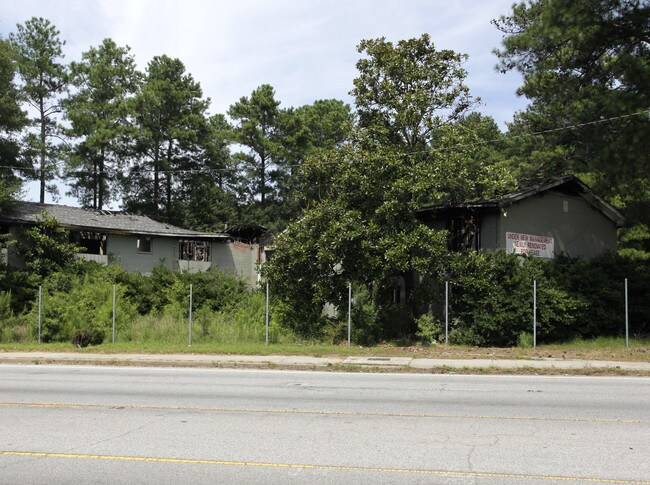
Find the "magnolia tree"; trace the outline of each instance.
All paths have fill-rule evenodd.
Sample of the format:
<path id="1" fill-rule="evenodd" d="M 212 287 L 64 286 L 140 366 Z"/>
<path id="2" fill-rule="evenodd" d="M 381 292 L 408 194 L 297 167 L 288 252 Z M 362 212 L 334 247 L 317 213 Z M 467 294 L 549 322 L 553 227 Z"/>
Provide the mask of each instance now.
<path id="1" fill-rule="evenodd" d="M 416 210 L 426 204 L 453 202 L 475 199 L 511 188 L 513 181 L 504 166 L 479 152 L 481 131 L 475 128 L 484 121 L 467 122 L 468 111 L 475 103 L 464 84 L 463 56 L 450 51 L 437 51 L 428 36 L 392 43 L 382 39 L 361 41 L 358 51 L 365 55 L 358 63 L 359 74 L 352 93 L 355 97 L 359 122 L 349 143 L 309 159 L 301 167 L 302 188 L 311 202 L 303 216 L 277 237 L 274 257 L 265 269 L 286 321 L 304 333 L 314 333 L 324 322 L 320 315 L 323 303 L 341 304 L 346 295 L 345 286 L 350 282 L 377 289 L 390 276 L 419 274 L 419 278 L 406 278 L 411 295 L 417 293 L 416 282 L 435 276 L 437 266 L 446 253 L 446 234 L 423 225 L 416 217 Z M 403 333 L 414 330 L 407 326 L 396 330 Z"/>

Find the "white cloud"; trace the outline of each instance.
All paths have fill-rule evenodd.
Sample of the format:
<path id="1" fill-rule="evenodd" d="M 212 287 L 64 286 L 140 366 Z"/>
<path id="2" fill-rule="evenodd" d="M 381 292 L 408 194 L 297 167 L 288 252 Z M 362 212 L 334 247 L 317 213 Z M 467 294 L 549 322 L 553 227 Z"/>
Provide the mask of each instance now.
<path id="1" fill-rule="evenodd" d="M 58 28 L 66 42 L 66 61 L 77 60 L 83 51 L 109 37 L 121 45 L 130 45 L 140 69 L 144 69 L 153 56 L 164 54 L 179 58 L 212 100 L 211 113 L 225 112 L 231 104 L 263 83 L 272 84 L 283 106 L 297 106 L 325 98 L 339 98 L 351 103 L 349 95 L 356 72 L 356 46 L 361 39 L 384 36 L 391 41 L 416 37 L 428 32 L 437 47 L 469 54 L 467 82 L 474 95 L 483 99 L 482 112 L 493 116 L 503 128 L 515 112 L 524 108 L 525 101 L 514 96 L 521 79 L 516 74 L 502 75 L 493 70 L 497 60 L 491 51 L 500 43 L 500 33 L 490 24 L 490 20 L 509 12 L 512 0 L 444 0 L 315 0 L 298 2 L 294 0 L 213 0 L 0 0 L 0 35 L 5 37 L 20 23 L 34 16 L 46 17 Z"/>

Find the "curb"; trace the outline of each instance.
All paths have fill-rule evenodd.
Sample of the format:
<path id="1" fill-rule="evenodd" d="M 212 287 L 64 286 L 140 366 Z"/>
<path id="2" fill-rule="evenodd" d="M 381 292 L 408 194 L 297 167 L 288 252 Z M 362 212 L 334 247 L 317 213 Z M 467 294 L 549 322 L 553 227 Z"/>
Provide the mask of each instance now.
<path id="1" fill-rule="evenodd" d="M 71 352 L 62 353 L 52 352 L 0 352 L 0 364 L 45 365 L 93 365 L 159 367 L 246 368 L 316 370 L 359 371 L 357 370 L 430 372 L 437 371 L 445 372 L 454 371 L 492 373 L 516 373 L 520 371 L 527 373 L 538 371 L 550 373 L 562 373 L 568 371 L 572 373 L 625 373 L 630 372 L 642 375 L 650 375 L 650 362 L 583 361 L 579 360 L 536 360 L 444 359 L 431 359 L 403 357 L 334 357 L 326 358 L 306 356 L 282 356 L 278 355 L 262 356 L 188 354 L 83 354 Z"/>

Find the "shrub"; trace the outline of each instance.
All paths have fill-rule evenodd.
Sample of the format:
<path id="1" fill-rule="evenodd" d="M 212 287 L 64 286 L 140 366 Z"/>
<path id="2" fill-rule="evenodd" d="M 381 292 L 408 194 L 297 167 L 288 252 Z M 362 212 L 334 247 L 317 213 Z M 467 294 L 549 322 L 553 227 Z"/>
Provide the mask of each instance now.
<path id="1" fill-rule="evenodd" d="M 26 311 L 35 303 L 38 292 L 39 281 L 39 277 L 31 273 L 2 265 L 0 265 L 0 291 L 5 292 L 11 292 L 11 308 L 13 312 L 17 314 Z"/>
<path id="2" fill-rule="evenodd" d="M 384 338 L 386 325 L 382 322 L 379 309 L 376 303 L 376 296 L 370 288 L 363 284 L 353 285 L 353 297 L 351 318 L 352 322 L 351 336 L 351 340 L 360 345 L 371 345 Z M 347 321 L 345 325 L 346 331 L 346 341 L 347 339 Z M 347 317 L 347 308 L 344 316 Z"/>
<path id="3" fill-rule="evenodd" d="M 444 324 L 433 317 L 432 313 L 426 313 L 421 315 L 415 320 L 418 328 L 416 336 L 426 344 L 430 344 L 443 341 L 444 339 Z"/>
<path id="4" fill-rule="evenodd" d="M 184 272 L 172 273 L 171 283 L 164 287 L 158 287 L 158 291 L 164 294 L 165 299 L 164 312 L 179 317 L 189 314 L 189 295 L 190 283 L 192 286 L 193 310 L 206 307 L 213 311 L 217 311 L 238 303 L 248 291 L 245 283 L 234 275 L 223 272 L 216 268 L 212 268 L 206 272 L 192 273 Z"/>
<path id="5" fill-rule="evenodd" d="M 85 266 L 85 274 L 64 273 L 60 272 L 51 274 L 43 283 L 42 326 L 42 338 L 43 342 L 56 341 L 69 341 L 81 346 L 99 343 L 111 332 L 112 318 L 113 284 L 111 280 L 113 269 L 96 264 Z M 116 327 L 120 330 L 124 329 L 136 313 L 135 307 L 124 297 L 125 289 L 123 285 L 116 285 L 118 308 L 116 315 Z M 34 306 L 30 313 L 31 320 L 36 322 L 38 309 Z"/>
<path id="6" fill-rule="evenodd" d="M 630 331 L 632 335 L 643 335 L 650 331 L 650 275 L 650 261 L 642 261 L 611 254 L 596 259 L 590 260 L 559 258 L 551 267 L 551 276 L 559 288 L 581 299 L 584 304 L 577 312 L 577 319 L 579 326 L 579 337 L 592 338 L 602 336 L 621 336 L 624 332 L 624 279 L 628 278 L 629 296 L 629 311 Z"/>
<path id="7" fill-rule="evenodd" d="M 549 262 L 540 259 L 524 258 L 498 251 L 488 254 L 471 252 L 450 254 L 446 270 L 448 279 L 452 282 L 450 297 L 450 313 L 453 317 L 450 333 L 450 340 L 456 343 L 481 346 L 516 346 L 520 334 L 532 329 L 532 281 L 537 279 L 538 293 L 538 339 L 548 341 L 569 338 L 579 332 L 575 327 L 577 311 L 585 305 L 581 300 L 556 287 L 547 275 Z"/>
<path id="8" fill-rule="evenodd" d="M 25 231 L 25 243 L 18 243 L 18 251 L 25 263 L 28 271 L 43 277 L 58 271 L 78 269 L 81 264 L 74 256 L 84 248 L 69 242 L 69 232 L 60 226 L 57 220 L 46 211 L 42 211 L 33 227 Z"/>

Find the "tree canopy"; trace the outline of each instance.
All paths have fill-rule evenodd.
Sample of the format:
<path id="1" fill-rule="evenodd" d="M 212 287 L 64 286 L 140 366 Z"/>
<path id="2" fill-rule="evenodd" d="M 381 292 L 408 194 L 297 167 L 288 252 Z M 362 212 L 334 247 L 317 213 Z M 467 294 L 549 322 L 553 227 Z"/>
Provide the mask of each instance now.
<path id="1" fill-rule="evenodd" d="M 504 174 L 508 171 L 488 156 L 483 156 L 483 164 L 474 161 L 482 132 L 492 127 L 486 118 L 466 116 L 473 103 L 464 82 L 465 72 L 460 66 L 461 56 L 449 51 L 438 51 L 425 34 L 420 38 L 401 42 L 396 46 L 382 39 L 362 41 L 358 49 L 367 56 L 358 62 L 359 72 L 353 92 L 360 121 L 349 142 L 307 159 L 301 169 L 302 187 L 308 187 L 313 201 L 308 210 L 277 237 L 273 259 L 265 268 L 276 293 L 286 302 L 289 316 L 299 326 L 307 322 L 317 329 L 320 314 L 305 314 L 305 301 L 310 312 L 328 302 L 339 303 L 347 282 L 381 285 L 387 278 L 401 274 L 410 275 L 407 284 L 412 288 L 420 282 L 412 277 L 416 272 L 422 278 L 433 276 L 442 254 L 446 253 L 446 234 L 427 227 L 418 220 L 415 212 L 425 204 L 469 200 L 509 188 L 512 181 Z M 401 328 L 405 333 L 414 329 Z"/>
<path id="2" fill-rule="evenodd" d="M 157 56 L 149 63 L 143 86 L 135 98 L 135 116 L 136 126 L 139 132 L 136 148 L 140 156 L 125 181 L 124 203 L 127 208 L 173 223 L 179 223 L 175 209 L 175 189 L 180 178 L 179 174 L 188 169 L 187 164 L 191 162 L 199 151 L 199 142 L 206 132 L 206 113 L 210 103 L 209 99 L 204 99 L 200 84 L 188 73 L 182 61 L 164 55 Z"/>
<path id="3" fill-rule="evenodd" d="M 618 207 L 624 209 L 629 224 L 637 234 L 645 233 L 646 240 L 633 242 L 632 247 L 650 249 L 650 114 L 650 4 L 642 0 L 589 0 L 578 2 L 567 2 L 559 0 L 532 0 L 513 5 L 512 13 L 493 22 L 504 35 L 502 48 L 494 51 L 499 58 L 498 68 L 503 71 L 515 70 L 523 74 L 523 83 L 518 92 L 532 101 L 529 108 L 515 117 L 510 132 L 521 137 L 518 157 L 527 159 L 519 166 L 522 179 L 532 181 L 569 173 L 579 174 Z"/>
<path id="4" fill-rule="evenodd" d="M 67 66 L 61 62 L 63 55 L 62 47 L 66 43 L 60 39 L 60 32 L 46 19 L 34 17 L 22 24 L 17 24 L 17 33 L 11 33 L 9 39 L 16 57 L 17 71 L 22 82 L 20 86 L 22 96 L 37 113 L 37 117 L 31 121 L 31 125 L 36 128 L 37 133 L 30 133 L 27 138 L 30 149 L 38 158 L 37 178 L 40 182 L 40 202 L 44 204 L 47 184 L 57 173 L 56 164 L 59 158 L 57 144 L 52 143 L 52 137 L 60 136 L 60 128 L 57 115 L 61 112 L 60 97 L 67 87 Z M 56 191 L 55 187 L 51 186 L 50 191 Z"/>
<path id="5" fill-rule="evenodd" d="M 21 110 L 19 102 L 19 93 L 13 82 L 15 71 L 15 66 L 9 44 L 0 38 L 0 209 L 9 202 L 16 195 L 22 184 L 22 180 L 15 173 L 20 167 L 21 161 L 19 157 L 19 143 L 16 139 L 17 135 L 27 122 L 26 114 Z"/>
<path id="6" fill-rule="evenodd" d="M 425 148 L 434 140 L 438 130 L 448 123 L 456 120 L 475 104 L 464 81 L 467 73 L 461 65 L 468 57 L 450 50 L 437 50 L 427 33 L 419 38 L 402 40 L 395 44 L 382 38 L 362 40 L 358 46 L 358 51 L 366 56 L 357 62 L 358 77 L 354 81 L 354 88 L 351 93 L 354 97 L 360 126 L 381 143 L 400 144 L 412 151 Z"/>
<path id="7" fill-rule="evenodd" d="M 133 124 L 133 98 L 139 87 L 140 74 L 136 70 L 133 56 L 129 54 L 129 47 L 119 47 L 110 39 L 105 39 L 100 46 L 82 54 L 81 62 L 71 64 L 71 82 L 78 89 L 65 102 L 67 119 L 72 123 L 68 132 L 71 137 L 81 139 L 69 159 L 69 167 L 74 175 L 71 193 L 77 196 L 84 206 L 101 210 L 111 199 L 116 197 L 116 175 L 124 165 L 123 160 L 129 156 L 133 138 L 135 134 Z"/>

